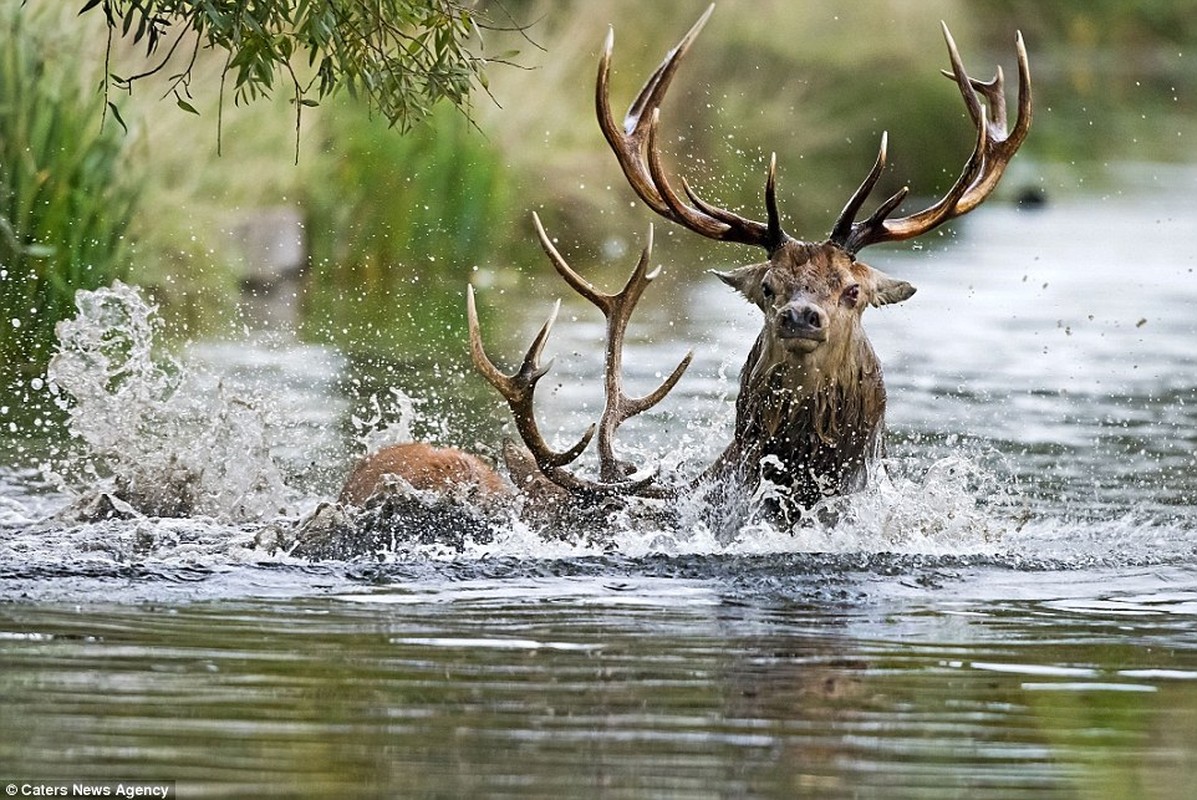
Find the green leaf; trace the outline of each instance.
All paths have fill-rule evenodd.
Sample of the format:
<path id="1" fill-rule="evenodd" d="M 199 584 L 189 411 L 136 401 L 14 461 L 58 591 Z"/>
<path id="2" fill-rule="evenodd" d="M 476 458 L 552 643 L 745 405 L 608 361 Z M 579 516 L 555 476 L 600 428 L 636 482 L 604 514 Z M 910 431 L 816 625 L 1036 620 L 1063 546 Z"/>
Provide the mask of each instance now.
<path id="1" fill-rule="evenodd" d="M 128 128 L 117 107 L 114 102 L 108 102 L 107 104 L 114 118 L 126 133 L 128 133 Z"/>
<path id="2" fill-rule="evenodd" d="M 195 107 L 180 97 L 176 96 L 177 106 L 181 109 L 187 112 L 198 116 L 199 112 Z"/>

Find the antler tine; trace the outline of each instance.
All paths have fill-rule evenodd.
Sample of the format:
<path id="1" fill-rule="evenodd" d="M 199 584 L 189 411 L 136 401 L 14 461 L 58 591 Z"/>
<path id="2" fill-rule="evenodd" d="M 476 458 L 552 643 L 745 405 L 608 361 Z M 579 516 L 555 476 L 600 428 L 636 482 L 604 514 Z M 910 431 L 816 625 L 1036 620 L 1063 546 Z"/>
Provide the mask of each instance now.
<path id="1" fill-rule="evenodd" d="M 941 28 L 951 63 L 950 78 L 957 84 L 970 116 L 976 125 L 982 125 L 985 120 L 985 113 L 973 84 L 973 80 L 968 75 L 954 39 L 945 23 L 941 21 Z"/>
<path id="2" fill-rule="evenodd" d="M 1000 66 L 991 81 L 981 81 L 969 77 L 949 29 L 944 23 L 942 27 L 952 69 L 943 72 L 957 84 L 977 132 L 975 146 L 959 177 L 943 198 L 924 210 L 899 219 L 884 219 L 904 200 L 906 189 L 901 190 L 883 203 L 873 215 L 861 222 L 852 222 L 861 204 L 874 187 L 884 166 L 886 139 L 883 135 L 881 151 L 873 169 L 838 218 L 830 239 L 854 254 L 866 246 L 882 242 L 905 240 L 922 234 L 951 219 L 967 213 L 984 201 L 992 192 L 1029 131 L 1032 114 L 1031 89 L 1028 58 L 1021 32 L 1016 41 L 1019 70 L 1019 101 L 1018 116 L 1014 128 L 1008 132 L 1002 70 Z"/>
<path id="3" fill-rule="evenodd" d="M 616 486 L 627 477 L 625 467 L 615 456 L 613 443 L 616 430 L 626 420 L 655 406 L 672 390 L 692 360 L 693 352 L 689 353 L 657 389 L 640 398 L 628 397 L 623 386 L 622 359 L 626 330 L 635 307 L 648 285 L 659 275 L 660 269 L 648 271 L 653 243 L 653 229 L 650 225 L 645 246 L 635 267 L 621 290 L 614 294 L 602 293 L 572 269 L 552 244 L 538 217 L 534 214 L 534 223 L 541 245 L 557 270 L 570 286 L 601 310 L 607 322 L 604 377 L 605 405 L 598 427 L 598 445 L 600 464 L 600 479 L 606 487 Z"/>
<path id="4" fill-rule="evenodd" d="M 1004 92 L 1004 74 L 1000 64 L 996 69 L 995 76 L 989 82 L 970 77 L 970 84 L 973 90 L 982 94 L 985 98 L 989 121 L 999 130 L 1004 131 L 1007 119 Z M 956 77 L 954 71 L 941 69 L 940 74 L 949 79 L 955 81 Z"/>
<path id="5" fill-rule="evenodd" d="M 560 468 L 576 460 L 589 444 L 595 432 L 595 426 L 591 425 L 577 444 L 563 452 L 556 452 L 547 444 L 539 430 L 533 410 L 534 393 L 537 382 L 547 373 L 551 363 L 542 366 L 539 361 L 549 333 L 560 308 L 560 300 L 556 303 L 550 315 L 532 342 L 518 370 L 510 376 L 501 372 L 486 355 L 482 342 L 473 286 L 469 284 L 467 294 L 467 313 L 471 358 L 476 368 L 507 402 L 512 412 L 518 432 L 544 474 L 556 482 L 570 481 L 571 476 Z"/>
<path id="6" fill-rule="evenodd" d="M 651 75 L 630 106 L 622 126 L 616 124 L 609 103 L 609 77 L 614 39 L 613 31 L 609 30 L 600 60 L 596 84 L 596 111 L 599 124 L 631 188 L 656 213 L 705 237 L 774 249 L 784 238 L 773 212 L 768 223 L 752 220 L 697 200 L 692 191 L 684 186 L 686 196 L 695 203 L 692 207 L 672 188 L 661 165 L 656 132 L 661 104 L 680 63 L 713 11 L 712 3 Z"/>
<path id="7" fill-rule="evenodd" d="M 610 296 L 599 291 L 588 281 L 571 268 L 553 244 L 542 224 L 538 215 L 534 211 L 532 216 L 539 243 L 558 273 L 569 285 L 576 292 L 597 306 L 606 314 L 610 305 Z"/>
<path id="8" fill-rule="evenodd" d="M 861 207 L 873 190 L 883 171 L 886 164 L 888 141 L 888 131 L 882 133 L 878 155 L 872 168 L 846 204 L 835 224 L 829 237 L 830 241 L 843 245 L 847 242 L 855 219 Z"/>
<path id="9" fill-rule="evenodd" d="M 624 121 L 624 130 L 628 133 L 639 132 L 642 136 L 645 125 L 643 114 L 644 110 L 659 108 L 680 63 L 714 11 L 714 4 L 712 2 L 677 45 L 668 52 L 662 62 L 650 77 L 630 107 Z M 613 30 L 609 30 L 606 46 L 607 59 L 613 47 Z"/>
<path id="10" fill-rule="evenodd" d="M 622 364 L 624 341 L 628 324 L 635 307 L 647 287 L 660 273 L 659 267 L 650 273 L 647 268 L 650 261 L 653 243 L 653 229 L 650 225 L 645 246 L 635 267 L 620 293 L 610 296 L 611 307 L 607 317 L 607 333 L 605 379 L 606 402 L 599 426 L 598 437 L 601 477 L 605 480 L 615 480 L 623 477 L 623 466 L 614 454 L 614 435 L 619 426 L 628 419 L 650 409 L 658 403 L 672 390 L 692 361 L 693 351 L 689 352 L 662 383 L 652 392 L 637 398 L 629 397 L 624 389 Z"/>
<path id="11" fill-rule="evenodd" d="M 765 195 L 767 214 L 767 232 L 770 242 L 770 249 L 780 245 L 786 236 L 781 226 L 779 210 L 776 195 L 776 185 L 777 155 L 774 151 L 771 155 L 769 169 L 767 174 Z"/>
<path id="12" fill-rule="evenodd" d="M 1018 114 L 1013 128 L 1007 134 L 1005 97 L 1002 91 L 1002 77 L 1000 68 L 991 84 L 978 89 L 985 95 L 990 111 L 990 121 L 988 135 L 991 151 L 986 154 L 987 168 L 957 205 L 962 213 L 967 213 L 986 199 L 996 187 L 1007 166 L 1025 139 L 1031 124 L 1033 113 L 1029 63 L 1023 38 L 1020 31 L 1015 38 L 1019 73 Z"/>

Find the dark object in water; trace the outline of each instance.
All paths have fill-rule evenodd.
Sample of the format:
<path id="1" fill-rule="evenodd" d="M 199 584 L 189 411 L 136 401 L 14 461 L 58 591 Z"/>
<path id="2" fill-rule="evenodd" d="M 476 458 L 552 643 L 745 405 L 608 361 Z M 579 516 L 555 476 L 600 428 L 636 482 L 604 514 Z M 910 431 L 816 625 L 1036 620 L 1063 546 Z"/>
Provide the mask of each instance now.
<path id="1" fill-rule="evenodd" d="M 487 544 L 494 539 L 492 524 L 498 520 L 467 500 L 452 494 L 422 491 L 410 487 L 393 484 L 368 499 L 363 507 L 326 503 L 285 531 L 276 531 L 277 539 L 274 544 L 295 556 L 315 560 L 333 559 L 346 560 L 369 555 L 403 551 L 416 546 L 438 546 L 460 551 L 469 543 Z"/>
<path id="2" fill-rule="evenodd" d="M 80 496 L 72 504 L 55 515 L 54 520 L 67 524 L 87 524 L 113 520 L 128 520 L 144 516 L 134 506 L 106 490 Z"/>
<path id="3" fill-rule="evenodd" d="M 1045 206 L 1048 201 L 1046 190 L 1039 186 L 1028 185 L 1020 189 L 1016 195 L 1016 204 L 1018 208 L 1032 210 L 1039 209 Z"/>

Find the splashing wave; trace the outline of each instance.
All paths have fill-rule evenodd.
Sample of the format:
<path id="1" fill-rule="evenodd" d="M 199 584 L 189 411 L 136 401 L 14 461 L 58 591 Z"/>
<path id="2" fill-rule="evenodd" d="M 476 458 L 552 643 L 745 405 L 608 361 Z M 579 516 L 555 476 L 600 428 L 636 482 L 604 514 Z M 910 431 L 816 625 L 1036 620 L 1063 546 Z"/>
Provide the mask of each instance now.
<path id="1" fill-rule="evenodd" d="M 49 387 L 66 413 L 76 449 L 47 473 L 48 482 L 32 490 L 30 476 L 5 472 L 0 513 L 0 564 L 21 564 L 13 574 L 97 574 L 136 567 L 171 576 L 180 569 L 198 569 L 201 575 L 237 566 L 296 563 L 284 549 L 262 546 L 321 499 L 294 477 L 284 454 L 303 445 L 287 439 L 290 411 L 269 396 L 269 388 L 228 387 L 220 372 L 160 353 L 157 310 L 132 287 L 119 283 L 105 289 L 79 293 L 77 317 L 59 325 L 60 349 L 49 370 Z M 830 502 L 814 518 L 787 529 L 752 520 L 728 534 L 706 528 L 697 499 L 676 509 L 680 524 L 665 529 L 630 514 L 614 515 L 605 537 L 550 537 L 516 519 L 491 525 L 485 536 L 464 536 L 459 547 L 418 544 L 368 556 L 369 563 L 410 564 L 421 559 L 479 565 L 521 560 L 633 559 L 646 563 L 661 559 L 769 559 L 787 571 L 853 569 L 888 570 L 907 563 L 985 563 L 1022 569 L 1166 562 L 1193 558 L 1194 544 L 1183 521 L 1126 517 L 1098 522 L 1035 517 L 1012 475 L 992 453 L 960 451 L 929 462 L 912 457 L 887 459 L 866 491 Z M 353 420 L 360 433 L 407 430 L 413 403 L 398 394 L 390 403 L 376 403 L 370 419 Z M 47 513 L 49 496 L 74 501 L 66 511 Z M 89 516 L 80 509 L 109 496 L 101 514 Z M 683 464 L 685 454 L 676 449 L 663 458 Z"/>

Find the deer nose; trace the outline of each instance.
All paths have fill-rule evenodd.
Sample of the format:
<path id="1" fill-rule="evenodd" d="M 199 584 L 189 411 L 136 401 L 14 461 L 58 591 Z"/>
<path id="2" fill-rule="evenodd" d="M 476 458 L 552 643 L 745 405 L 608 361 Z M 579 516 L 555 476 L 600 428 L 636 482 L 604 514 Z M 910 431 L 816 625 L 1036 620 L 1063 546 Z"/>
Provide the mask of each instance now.
<path id="1" fill-rule="evenodd" d="M 779 312 L 778 334 L 780 338 L 795 338 L 825 341 L 827 337 L 828 316 L 825 310 L 811 302 L 797 301 L 789 304 Z"/>

